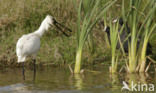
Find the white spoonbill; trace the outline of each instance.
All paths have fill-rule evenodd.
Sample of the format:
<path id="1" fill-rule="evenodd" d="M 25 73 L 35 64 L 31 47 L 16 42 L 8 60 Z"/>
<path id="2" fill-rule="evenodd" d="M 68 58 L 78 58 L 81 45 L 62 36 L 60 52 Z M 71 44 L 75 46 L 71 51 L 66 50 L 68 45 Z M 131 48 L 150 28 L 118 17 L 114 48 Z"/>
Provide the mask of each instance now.
<path id="1" fill-rule="evenodd" d="M 24 63 L 26 59 L 26 57 L 31 56 L 33 57 L 34 67 L 34 72 L 36 72 L 36 68 L 35 66 L 36 60 L 35 60 L 38 50 L 39 52 L 40 46 L 40 39 L 46 31 L 49 31 L 47 30 L 51 27 L 49 26 L 56 26 L 59 30 L 60 31 L 67 36 L 69 35 L 67 34 L 63 31 L 61 27 L 62 27 L 68 31 L 70 32 L 72 31 L 63 25 L 57 22 L 52 16 L 48 15 L 46 17 L 41 24 L 39 28 L 39 29 L 34 32 L 24 35 L 20 38 L 19 39 L 17 42 L 16 47 L 16 54 L 18 58 L 18 63 L 23 62 L 23 76 L 24 74 Z"/>

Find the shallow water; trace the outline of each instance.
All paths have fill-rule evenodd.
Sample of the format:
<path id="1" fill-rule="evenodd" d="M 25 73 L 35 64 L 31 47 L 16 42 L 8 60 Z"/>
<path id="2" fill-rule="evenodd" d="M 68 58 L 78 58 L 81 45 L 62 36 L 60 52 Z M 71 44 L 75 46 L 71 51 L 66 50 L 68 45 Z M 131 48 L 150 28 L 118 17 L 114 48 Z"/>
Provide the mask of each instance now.
<path id="1" fill-rule="evenodd" d="M 140 83 L 147 84 L 152 84 L 156 85 L 156 77 L 154 73 L 146 74 L 124 74 L 126 73 L 110 75 L 108 72 L 108 68 L 103 66 L 103 67 L 88 68 L 91 70 L 98 71 L 103 71 L 101 72 L 93 72 L 87 71 L 83 74 L 79 75 L 80 74 L 73 75 L 70 73 L 68 68 L 53 68 L 49 66 L 50 67 L 46 67 L 43 69 L 37 69 L 36 77 L 34 79 L 33 70 L 27 69 L 26 68 L 25 76 L 25 80 L 23 80 L 22 72 L 21 68 L 15 69 L 9 69 L 1 70 L 0 73 L 0 93 L 120 93 L 122 92 L 121 89 L 123 86 L 123 81 L 126 81 L 129 86 L 132 81 L 138 84 L 142 84 Z"/>

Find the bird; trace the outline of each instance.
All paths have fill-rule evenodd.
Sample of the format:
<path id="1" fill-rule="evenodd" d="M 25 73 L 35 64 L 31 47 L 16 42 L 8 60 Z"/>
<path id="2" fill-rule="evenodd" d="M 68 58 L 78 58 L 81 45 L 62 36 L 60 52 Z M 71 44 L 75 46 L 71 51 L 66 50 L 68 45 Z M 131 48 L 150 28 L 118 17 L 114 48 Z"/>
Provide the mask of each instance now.
<path id="1" fill-rule="evenodd" d="M 70 29 L 61 24 L 57 22 L 53 16 L 49 15 L 48 14 L 42 22 L 39 28 L 35 31 L 31 33 L 23 35 L 23 36 L 18 39 L 16 46 L 16 50 L 17 60 L 18 58 L 17 62 L 19 63 L 23 63 L 23 68 L 22 72 L 24 76 L 24 62 L 25 62 L 27 57 L 30 56 L 32 56 L 33 60 L 34 68 L 34 73 L 36 73 L 36 65 L 35 67 L 36 61 L 36 57 L 38 52 L 40 48 L 40 40 L 44 33 L 48 31 L 48 29 L 52 26 L 56 26 L 59 30 L 59 31 L 63 32 L 64 35 L 69 36 L 69 35 L 64 32 L 62 28 L 66 29 L 67 31 L 72 32 Z"/>
<path id="2" fill-rule="evenodd" d="M 123 43 L 123 48 L 126 54 L 127 52 L 128 54 L 128 42 L 132 41 L 131 40 L 131 38 L 130 33 L 131 35 L 130 27 L 129 27 L 127 22 L 125 22 L 125 28 L 124 26 L 122 33 L 120 29 L 118 31 L 120 34 L 120 38 L 122 45 Z M 146 54 L 148 55 L 152 54 L 152 47 L 150 43 L 148 41 Z M 104 29 L 104 30 L 107 34 L 109 42 L 110 44 L 110 27 L 109 26 L 105 26 Z M 121 18 L 119 18 L 119 22 L 118 22 L 121 27 L 124 25 L 123 19 Z M 138 49 L 141 42 L 140 39 L 141 41 L 141 37 L 139 37 L 137 43 L 137 49 Z M 119 40 L 117 44 L 117 49 L 120 49 L 121 47 L 120 42 L 119 44 Z M 116 22 L 115 20 L 114 22 Z M 128 36 L 128 40 L 127 38 Z"/>
<path id="3" fill-rule="evenodd" d="M 122 45 L 123 43 L 123 48 L 126 53 L 128 53 L 128 40 L 131 38 L 127 38 L 129 39 L 125 41 L 125 40 L 129 34 L 130 33 L 130 29 L 126 23 L 126 27 L 124 28 L 123 29 L 122 33 L 120 29 L 118 32 L 120 33 L 120 38 Z M 110 34 L 110 27 L 109 26 L 105 26 L 104 28 L 104 32 L 106 32 L 108 37 L 109 42 L 111 45 L 111 42 L 110 37 L 111 39 Z M 119 24 L 122 26 L 124 24 L 122 20 L 123 19 L 119 19 Z M 119 40 L 117 44 L 117 49 L 120 49 L 121 47 L 120 42 L 119 44 Z M 113 20 L 113 23 L 116 23 L 117 21 L 117 19 Z"/>

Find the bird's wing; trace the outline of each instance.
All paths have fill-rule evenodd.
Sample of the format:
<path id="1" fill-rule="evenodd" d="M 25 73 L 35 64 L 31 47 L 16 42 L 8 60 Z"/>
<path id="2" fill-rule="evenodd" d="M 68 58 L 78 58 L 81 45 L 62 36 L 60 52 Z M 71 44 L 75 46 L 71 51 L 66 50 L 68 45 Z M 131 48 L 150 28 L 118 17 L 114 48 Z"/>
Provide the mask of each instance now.
<path id="1" fill-rule="evenodd" d="M 38 49 L 39 51 L 40 45 L 40 38 L 34 34 L 30 33 L 31 34 L 23 35 L 18 41 L 16 47 L 17 56 L 20 55 L 30 55 L 36 53 L 37 53 Z"/>
<path id="2" fill-rule="evenodd" d="M 27 37 L 29 40 L 30 36 L 28 33 L 28 35 L 24 35 L 20 38 L 19 39 L 17 42 L 16 46 L 16 50 L 17 56 L 20 55 L 22 55 L 22 53 L 25 43 L 26 45 Z"/>
<path id="3" fill-rule="evenodd" d="M 17 56 L 20 56 L 22 52 L 23 46 L 23 40 L 24 34 L 22 37 L 18 39 L 16 46 L 16 52 Z"/>

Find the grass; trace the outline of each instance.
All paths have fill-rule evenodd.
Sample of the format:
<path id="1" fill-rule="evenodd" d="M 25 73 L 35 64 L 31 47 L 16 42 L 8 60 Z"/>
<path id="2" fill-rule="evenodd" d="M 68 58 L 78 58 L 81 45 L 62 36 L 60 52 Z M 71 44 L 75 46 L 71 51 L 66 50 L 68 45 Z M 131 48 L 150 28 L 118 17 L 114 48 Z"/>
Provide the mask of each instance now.
<path id="1" fill-rule="evenodd" d="M 97 23 L 95 26 L 94 20 L 95 21 L 97 12 L 91 17 L 86 16 L 88 11 L 94 11 L 92 10 L 88 10 L 88 6 L 80 12 L 79 17 L 77 14 L 77 7 L 76 7 L 79 3 L 72 4 L 74 0 L 40 0 L 36 1 L 20 0 L 13 1 L 7 0 L 1 0 L 0 3 L 0 66 L 12 66 L 14 63 L 16 66 L 17 57 L 16 59 L 15 49 L 17 40 L 23 35 L 34 31 L 38 28 L 41 22 L 48 13 L 53 16 L 61 23 L 72 29 L 72 35 L 68 38 L 64 36 L 60 33 L 53 27 L 45 34 L 41 40 L 41 48 L 39 52 L 37 57 L 38 63 L 49 65 L 48 64 L 62 65 L 67 64 L 74 64 L 76 59 L 81 64 L 78 64 L 78 71 L 80 69 L 79 65 L 89 65 L 100 64 L 111 63 L 111 50 L 106 44 L 106 37 L 104 32 L 102 32 L 103 28 L 102 29 L 98 28 Z M 150 9 L 147 5 L 149 1 L 147 0 L 142 1 L 138 8 L 134 9 L 134 13 L 131 13 L 132 6 L 127 7 L 129 8 L 124 7 L 130 5 L 132 0 L 124 1 L 118 1 L 106 12 L 104 8 L 104 14 L 101 14 L 98 20 L 104 20 L 104 24 L 109 24 L 110 20 L 111 20 L 120 16 L 124 16 L 123 17 L 126 22 L 127 20 L 129 25 L 132 29 L 131 35 L 132 39 L 130 43 L 130 51 L 128 57 L 128 64 L 127 62 L 128 69 L 131 69 L 131 72 L 135 71 L 139 61 L 144 62 L 140 60 L 145 60 L 146 55 L 144 51 L 146 50 L 146 46 L 147 42 L 151 43 L 153 47 L 153 54 L 152 56 L 156 57 L 156 37 L 155 39 L 156 34 L 154 29 L 152 34 L 148 33 L 149 29 L 151 32 L 153 27 L 154 27 L 155 21 L 151 21 L 154 23 L 150 27 L 146 24 L 148 21 L 147 20 L 144 25 L 144 20 L 141 19 L 145 19 L 148 17 L 148 13 Z M 144 46 L 139 48 L 140 52 L 142 49 L 144 53 L 138 52 L 136 47 L 137 45 L 138 35 L 137 31 L 144 32 L 142 37 L 143 38 L 141 42 Z M 141 20 L 142 26 L 146 26 L 149 28 L 144 31 L 145 28 L 139 29 L 137 28 Z M 99 7 L 104 6 L 108 0 L 102 0 L 105 2 L 100 3 Z M 120 58 L 118 58 L 118 64 L 120 64 Z M 87 5 L 87 0 L 83 0 L 85 3 Z M 77 22 L 78 16 L 80 21 L 81 22 Z M 139 19 L 138 15 L 142 15 Z M 111 18 L 106 17 L 111 15 Z M 113 64 L 111 67 L 115 67 Z M 94 28 L 92 29 L 93 24 Z M 74 58 L 77 56 L 77 59 Z M 28 59 L 28 61 L 32 61 Z M 112 62 L 114 64 L 116 62 Z M 76 71 L 74 72 L 80 72 Z"/>
<path id="2" fill-rule="evenodd" d="M 50 14 L 54 16 L 60 22 L 65 24 L 71 28 L 74 28 L 74 26 L 70 27 L 75 23 L 73 21 L 74 15 L 67 18 L 67 16 L 71 13 L 75 11 L 67 11 L 69 8 L 74 7 L 70 5 L 72 5 L 72 1 L 68 1 L 68 3 L 63 7 L 61 7 L 61 4 L 65 3 L 63 2 L 57 2 L 57 0 L 49 1 L 48 2 L 43 0 L 39 1 L 26 1 L 25 3 L 25 0 L 21 1 L 11 2 L 8 0 L 2 0 L 3 4 L 0 8 L 0 11 L 2 15 L 0 17 L 0 39 L 1 37 L 0 44 L 1 44 L 0 51 L 0 56 L 2 61 L 8 62 L 8 60 L 13 60 L 12 61 L 11 63 L 15 63 L 16 62 L 16 58 L 15 49 L 16 43 L 19 37 L 20 37 L 24 34 L 26 34 L 35 31 L 39 26 L 41 22 L 47 14 Z M 40 52 L 38 58 L 39 62 L 48 62 L 52 60 L 53 60 L 54 63 L 57 63 L 54 61 L 58 58 L 54 58 L 55 53 L 55 46 L 59 48 L 58 49 L 60 52 L 61 50 L 62 55 L 64 58 L 65 59 L 68 57 L 69 60 L 64 60 L 67 63 L 72 61 L 73 60 L 71 56 L 63 53 L 62 50 L 65 51 L 69 50 L 69 55 L 70 54 L 74 54 L 73 51 L 75 46 L 73 46 L 69 49 L 70 44 L 75 42 L 75 37 L 73 36 L 69 38 L 64 37 L 61 33 L 57 33 L 57 30 L 54 28 L 49 31 L 49 32 L 45 34 L 41 40 L 42 43 L 41 46 Z M 6 5 L 8 8 L 8 10 L 3 11 Z M 7 6 L 8 2 L 7 4 L 8 1 L 11 5 L 9 6 Z M 55 12 L 59 10 L 64 11 L 62 12 Z M 69 46 L 66 46 L 65 43 L 69 45 Z M 70 21 L 72 24 L 69 23 L 69 19 Z M 25 5 L 23 8 L 23 4 Z M 62 63 L 58 63 L 56 64 L 60 64 Z M 63 15 L 66 14 L 66 16 Z M 43 8 L 38 8 L 41 7 Z M 62 20 L 65 19 L 67 20 Z M 47 49 L 46 51 L 44 50 Z M 53 4 L 53 8 L 52 6 Z M 12 12 L 11 10 L 12 8 Z"/>
<path id="3" fill-rule="evenodd" d="M 39 26 L 41 22 L 47 14 L 49 14 L 53 16 L 61 23 L 72 29 L 73 33 L 72 33 L 71 37 L 67 38 L 61 33 L 60 33 L 53 27 L 45 34 L 41 40 L 41 48 L 38 54 L 37 59 L 37 63 L 46 64 L 54 64 L 58 65 L 63 64 L 73 64 L 75 59 L 75 55 L 76 53 L 75 51 L 77 47 L 76 44 L 76 30 L 77 32 L 76 25 L 76 17 L 77 17 L 74 5 L 73 4 L 73 0 L 63 0 L 65 1 L 57 0 L 47 1 L 43 0 L 37 1 L 29 1 L 23 0 L 19 1 L 1 0 L 0 3 L 0 62 L 2 66 L 15 66 L 17 60 L 15 52 L 16 43 L 18 39 L 19 38 L 24 34 L 31 33 L 29 32 L 34 32 Z M 93 38 L 97 37 L 102 40 L 94 40 L 95 44 L 100 43 L 102 44 L 96 46 L 96 52 L 99 52 L 92 55 L 90 54 L 90 50 L 85 46 L 84 45 L 85 50 L 83 50 L 84 55 L 84 59 L 82 60 L 87 61 L 83 64 L 85 65 L 92 64 L 96 57 L 96 59 L 100 58 L 104 58 L 107 56 L 103 53 L 109 54 L 105 49 L 103 35 L 102 31 L 101 34 L 98 33 L 99 29 L 95 27 L 93 34 L 94 34 Z M 54 56 L 57 52 L 56 50 L 56 46 L 58 51 L 61 54 L 62 58 L 58 58 Z M 28 63 L 31 63 L 31 60 L 28 59 Z M 99 61 L 100 64 L 104 61 Z"/>

